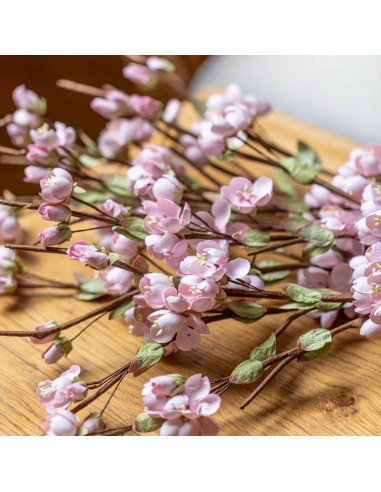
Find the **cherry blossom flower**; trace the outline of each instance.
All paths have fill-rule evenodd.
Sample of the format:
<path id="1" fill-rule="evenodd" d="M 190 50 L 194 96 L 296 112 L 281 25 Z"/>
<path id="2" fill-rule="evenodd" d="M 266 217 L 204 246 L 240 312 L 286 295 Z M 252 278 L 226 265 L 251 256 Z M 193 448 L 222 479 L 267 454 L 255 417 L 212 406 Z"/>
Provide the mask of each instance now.
<path id="1" fill-rule="evenodd" d="M 79 428 L 79 421 L 77 417 L 72 413 L 66 410 L 58 410 L 57 412 L 49 416 L 45 422 L 44 429 L 47 436 L 76 436 Z"/>
<path id="2" fill-rule="evenodd" d="M 132 285 L 133 279 L 133 275 L 131 272 L 118 268 L 114 267 L 110 267 L 105 270 L 99 273 L 98 276 L 102 283 L 104 291 L 108 294 L 114 296 L 119 296 L 129 291 Z"/>
<path id="3" fill-rule="evenodd" d="M 22 231 L 18 223 L 17 218 L 12 209 L 8 207 L 0 205 L 0 243 L 13 243 L 17 244 L 22 242 L 23 235 Z"/>
<path id="4" fill-rule="evenodd" d="M 272 199 L 273 183 L 271 179 L 266 177 L 262 177 L 258 179 L 253 183 L 245 177 L 236 177 L 231 180 L 229 184 L 221 187 L 221 192 L 225 199 L 230 203 L 234 210 L 246 214 L 251 212 L 255 207 L 266 205 Z"/>
<path id="5" fill-rule="evenodd" d="M 73 186 L 73 180 L 71 176 L 68 172 L 63 169 L 59 168 L 55 168 L 52 172 L 50 172 L 40 181 L 41 191 L 40 196 L 47 202 L 51 204 L 58 204 L 66 201 L 70 196 L 72 192 Z"/>
<path id="6" fill-rule="evenodd" d="M 85 262 L 89 265 L 96 269 L 100 270 L 106 268 L 108 265 L 108 255 L 100 251 L 94 246 L 91 245 L 85 241 L 77 241 L 72 243 L 67 252 L 70 259 L 78 261 Z"/>
<path id="7" fill-rule="evenodd" d="M 55 413 L 60 409 L 67 409 L 72 402 L 82 400 L 86 397 L 87 391 L 86 385 L 81 381 L 79 377 L 81 370 L 78 365 L 74 365 L 64 372 L 57 378 L 53 380 L 42 381 L 38 386 L 36 394 L 40 402 L 46 406 L 46 411 L 51 414 Z"/>
<path id="8" fill-rule="evenodd" d="M 150 415 L 163 418 L 165 421 L 161 427 L 160 432 L 161 436 L 210 435 L 216 435 L 219 429 L 219 425 L 210 417 L 219 410 L 221 400 L 219 396 L 214 394 L 210 394 L 211 387 L 208 377 L 204 377 L 200 374 L 195 374 L 186 380 L 183 386 L 180 376 L 175 375 L 171 376 L 162 376 L 154 378 L 144 385 L 143 392 L 144 410 Z"/>
<path id="9" fill-rule="evenodd" d="M 90 104 L 92 110 L 96 112 L 105 118 L 110 119 L 117 118 L 124 115 L 129 114 L 130 110 L 129 103 L 129 97 L 124 93 L 118 90 L 114 89 L 106 92 L 104 98 L 100 97 L 97 97 L 92 100 Z"/>
<path id="10" fill-rule="evenodd" d="M 175 338 L 175 342 L 178 349 L 185 351 L 191 350 L 195 348 L 199 345 L 201 339 L 200 334 L 208 334 L 209 330 L 206 324 L 198 317 L 194 315 L 187 316 L 164 309 L 161 309 L 154 312 L 147 317 L 151 323 L 150 330 L 150 335 L 153 340 L 159 343 L 166 343 L 171 341 Z"/>

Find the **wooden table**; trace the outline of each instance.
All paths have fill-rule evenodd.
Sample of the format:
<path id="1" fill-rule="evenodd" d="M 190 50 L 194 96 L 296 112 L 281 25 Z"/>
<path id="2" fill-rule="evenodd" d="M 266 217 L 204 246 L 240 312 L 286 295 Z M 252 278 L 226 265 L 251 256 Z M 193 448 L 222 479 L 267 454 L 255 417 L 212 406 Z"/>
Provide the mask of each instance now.
<path id="1" fill-rule="evenodd" d="M 224 394 L 221 410 L 217 415 L 222 435 L 378 435 L 381 431 L 381 343 L 365 340 L 356 333 L 346 332 L 336 338 L 331 351 L 324 357 L 308 363 L 293 363 L 244 411 L 239 410 L 239 406 L 254 387 L 234 387 Z M 101 378 L 131 359 L 142 340 L 129 334 L 122 318 L 110 321 L 106 318 L 98 322 L 76 341 L 74 349 L 67 359 L 54 366 L 46 365 L 40 357 L 41 347 L 19 338 L 0 338 L 0 435 L 41 435 L 45 413 L 34 394 L 38 381 L 53 378 L 74 363 L 84 368 L 83 375 L 86 380 Z M 106 419 L 110 425 L 130 424 L 142 408 L 141 391 L 143 383 L 150 377 L 161 374 L 180 372 L 186 376 L 200 371 L 212 378 L 228 375 L 237 363 L 247 358 L 252 348 L 260 343 L 281 323 L 282 316 L 267 316 L 264 321 L 250 325 L 227 321 L 211 325 L 211 335 L 202 337 L 201 346 L 194 352 L 177 354 L 162 361 L 148 372 L 136 378 L 126 377 L 106 413 Z M 62 322 L 84 313 L 100 303 L 86 304 L 58 294 L 55 298 L 45 292 L 45 297 L 33 297 L 33 292 L 29 292 L 28 297 L 0 297 L 2 329 L 29 329 L 37 324 L 53 320 Z M 277 112 L 263 119 L 263 125 L 278 142 L 292 149 L 298 138 L 307 142 L 319 152 L 326 166 L 333 170 L 343 163 L 355 144 Z M 82 265 L 60 256 L 51 255 L 47 264 L 45 255 L 23 254 L 23 259 L 33 271 L 62 280 L 72 280 L 73 271 L 89 272 Z M 306 316 L 281 336 L 279 351 L 294 346 L 297 335 L 315 326 L 315 322 Z M 27 211 L 21 222 L 31 230 L 25 242 L 32 245 L 36 232 L 44 226 L 38 217 Z M 91 407 L 100 409 L 105 400 L 104 396 Z"/>

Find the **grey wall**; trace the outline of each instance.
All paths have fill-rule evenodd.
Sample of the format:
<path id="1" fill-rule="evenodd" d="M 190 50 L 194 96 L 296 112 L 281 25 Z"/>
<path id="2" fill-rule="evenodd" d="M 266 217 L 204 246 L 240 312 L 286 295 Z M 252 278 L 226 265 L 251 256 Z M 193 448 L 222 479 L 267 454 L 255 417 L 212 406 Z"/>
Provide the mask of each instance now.
<path id="1" fill-rule="evenodd" d="M 258 56 L 213 56 L 208 58 L 194 78 L 191 89 L 194 92 L 213 86 L 223 86 L 230 82 L 237 82 L 245 92 L 252 93 L 269 102 L 276 108 L 333 132 L 364 143 L 381 143 L 381 56 Z"/>

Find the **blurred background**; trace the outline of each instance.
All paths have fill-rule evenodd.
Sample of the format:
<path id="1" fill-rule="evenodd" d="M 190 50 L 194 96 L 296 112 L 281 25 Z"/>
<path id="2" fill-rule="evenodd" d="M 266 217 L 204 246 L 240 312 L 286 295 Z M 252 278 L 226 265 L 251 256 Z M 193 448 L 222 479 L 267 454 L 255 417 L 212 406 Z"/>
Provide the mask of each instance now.
<path id="1" fill-rule="evenodd" d="M 381 56 L 248 56 L 164 55 L 176 65 L 177 72 L 193 94 L 211 87 L 221 87 L 230 82 L 237 82 L 243 90 L 271 103 L 275 108 L 330 131 L 362 143 L 381 142 Z M 120 56 L 0 56 L 0 118 L 14 110 L 11 94 L 16 86 L 23 83 L 48 100 L 49 116 L 54 120 L 85 129 L 90 136 L 96 137 L 106 122 L 101 117 L 90 110 L 88 97 L 58 88 L 55 83 L 60 77 L 99 87 L 107 83 L 128 92 L 133 92 L 134 88 L 122 75 L 122 69 L 127 63 L 126 57 Z M 0 189 L 9 188 L 17 194 L 32 192 L 32 185 L 24 185 L 22 181 L 22 168 L 8 166 L 2 169 Z M 4 128 L 0 128 L 0 145 L 9 145 L 9 140 Z M 164 101 L 170 97 L 170 93 L 159 92 L 154 95 Z"/>

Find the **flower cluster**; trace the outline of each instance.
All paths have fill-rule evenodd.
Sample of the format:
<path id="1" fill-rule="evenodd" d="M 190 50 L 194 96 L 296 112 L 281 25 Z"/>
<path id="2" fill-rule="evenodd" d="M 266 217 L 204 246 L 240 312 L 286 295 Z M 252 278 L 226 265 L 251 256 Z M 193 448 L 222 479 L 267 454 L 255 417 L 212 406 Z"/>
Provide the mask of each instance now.
<path id="1" fill-rule="evenodd" d="M 39 383 L 36 394 L 41 404 L 45 405 L 46 410 L 48 414 L 44 428 L 46 435 L 51 436 L 72 436 L 79 435 L 96 434 L 106 428 L 101 414 L 97 413 L 91 413 L 80 425 L 80 421 L 76 415 L 67 409 L 72 403 L 81 401 L 85 399 L 88 391 L 87 385 L 79 378 L 81 370 L 78 365 L 73 365 L 56 379 L 43 381 Z"/>
<path id="2" fill-rule="evenodd" d="M 11 139 L 13 144 L 18 147 L 23 147 L 31 142 L 30 130 L 38 128 L 42 122 L 42 118 L 46 111 L 46 101 L 37 95 L 34 91 L 28 89 L 23 85 L 16 87 L 12 95 L 17 110 L 13 113 L 11 122 L 7 126 L 7 130 L 8 134 Z"/>
<path id="3" fill-rule="evenodd" d="M 196 165 L 201 166 L 208 164 L 209 158 L 223 155 L 228 149 L 232 149 L 240 147 L 245 143 L 247 133 L 257 117 L 262 115 L 269 111 L 270 106 L 258 100 L 253 96 L 249 95 L 244 95 L 239 87 L 235 84 L 231 84 L 226 87 L 224 94 L 213 94 L 207 99 L 204 119 L 193 124 L 192 129 L 192 135 L 183 135 L 180 140 L 185 148 L 185 156 Z"/>
<path id="4" fill-rule="evenodd" d="M 108 122 L 95 141 L 83 132 L 46 118 L 46 101 L 21 85 L 12 94 L 17 110 L 6 119 L 12 142 L 22 150 L 7 152 L 28 161 L 24 180 L 40 184 L 40 194 L 29 202 L 3 199 L 0 206 L 0 243 L 14 243 L 13 249 L 62 254 L 91 268 L 92 276 L 76 275 L 77 283 L 66 283 L 24 269 L 12 249 L 0 246 L 0 294 L 12 293 L 16 289 L 63 288 L 85 302 L 111 296 L 84 315 L 59 324 L 51 321 L 15 335 L 27 336 L 33 344 L 48 346 L 41 356 L 46 363 L 55 364 L 72 351 L 72 341 L 105 315 L 112 319 L 122 314 L 130 332 L 145 339 L 134 358 L 98 381 L 86 384 L 80 378 L 80 368 L 75 364 L 54 380 L 41 382 L 36 393 L 48 414 L 45 424 L 46 435 L 120 435 L 132 430 L 144 433 L 160 429 L 160 435 L 216 435 L 220 427 L 211 416 L 220 409 L 221 396 L 231 385 L 255 383 L 268 368 L 269 374 L 252 395 L 252 399 L 291 359 L 310 360 L 323 354 L 331 345 L 333 336 L 353 327 L 369 338 L 381 338 L 381 145 L 354 150 L 330 181 L 315 151 L 300 142 L 297 155 L 283 149 L 257 126 L 257 119 L 271 108 L 231 83 L 222 94 L 212 94 L 205 103 L 186 96 L 169 60 L 154 56 L 134 58 L 122 72 L 128 80 L 147 89 L 170 79 L 173 97 L 166 105 L 147 94 L 128 94 L 118 89 L 95 89 L 80 85 L 79 89 L 96 96 L 89 105 Z M 197 373 L 186 380 L 176 374 L 151 378 L 143 388 L 144 411 L 132 425 L 108 429 L 102 416 L 114 392 L 100 413 L 91 413 L 83 420 L 76 413 L 130 375 L 139 376 L 165 356 L 198 348 L 211 323 L 231 319 L 250 324 L 267 315 L 288 315 L 271 336 L 229 374 L 221 374 L 212 384 L 207 377 Z M 40 231 L 37 244 L 16 246 L 23 239 L 15 209 L 38 210 L 40 219 L 56 223 Z M 277 339 L 290 324 L 305 314 L 318 320 L 319 327 L 302 334 L 294 350 L 277 353 Z M 188 130 L 178 117 L 184 100 L 202 115 Z M 272 177 L 258 174 L 256 163 L 278 168 Z M 84 321 L 89 321 L 73 338 L 61 334 Z M 291 183 L 311 185 L 303 197 Z M 339 312 L 352 320 L 339 327 Z M 236 161 L 242 157 L 255 164 L 247 167 Z M 52 247 L 76 237 L 68 247 Z M 84 232 L 96 231 L 95 243 Z M 266 288 L 287 278 L 283 285 Z M 156 132 L 162 139 L 152 139 Z"/>
<path id="5" fill-rule="evenodd" d="M 210 436 L 218 434 L 219 426 L 211 416 L 219 410 L 221 399 L 217 394 L 210 394 L 211 386 L 208 377 L 197 374 L 190 377 L 184 382 L 181 376 L 172 373 L 172 375 L 155 377 L 145 384 L 142 393 L 145 413 L 152 417 L 160 418 L 160 436 L 193 436 L 206 435 Z M 135 425 L 139 430 L 139 419 Z"/>

